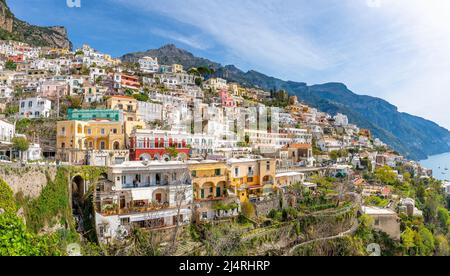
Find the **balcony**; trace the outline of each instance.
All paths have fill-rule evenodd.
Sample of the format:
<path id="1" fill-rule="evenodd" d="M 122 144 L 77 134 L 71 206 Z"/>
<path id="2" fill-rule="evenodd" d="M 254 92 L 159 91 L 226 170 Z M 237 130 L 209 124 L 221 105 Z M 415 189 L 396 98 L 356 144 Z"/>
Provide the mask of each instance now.
<path id="1" fill-rule="evenodd" d="M 162 186 L 168 186 L 170 182 L 166 181 L 155 181 L 157 182 L 149 183 L 137 183 L 139 182 L 132 183 L 128 183 L 122 184 L 122 188 L 125 189 L 131 189 L 146 188 Z"/>
<path id="2" fill-rule="evenodd" d="M 166 203 L 150 203 L 143 206 L 136 207 L 120 208 L 119 209 L 117 205 L 107 204 L 103 205 L 101 209 L 101 214 L 105 216 L 124 215 L 136 214 L 143 213 L 154 212 L 162 210 L 167 209 L 171 206 L 170 205 L 167 201 Z"/>
<path id="3" fill-rule="evenodd" d="M 215 183 L 222 182 L 226 182 L 227 180 L 227 179 L 226 175 L 220 175 L 214 176 L 216 175 L 212 175 L 210 176 L 195 176 L 193 177 L 194 181 L 196 180 L 200 181 L 204 183 L 210 182 Z"/>

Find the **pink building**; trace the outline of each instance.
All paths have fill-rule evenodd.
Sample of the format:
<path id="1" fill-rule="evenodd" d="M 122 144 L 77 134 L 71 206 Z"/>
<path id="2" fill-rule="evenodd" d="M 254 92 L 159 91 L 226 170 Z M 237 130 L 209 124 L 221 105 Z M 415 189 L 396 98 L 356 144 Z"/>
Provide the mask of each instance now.
<path id="1" fill-rule="evenodd" d="M 40 96 L 53 100 L 57 99 L 59 94 L 59 98 L 64 97 L 62 96 L 68 95 L 69 91 L 69 87 L 67 83 L 66 82 L 52 81 L 47 81 L 43 83 L 42 83 L 39 90 Z"/>
<path id="2" fill-rule="evenodd" d="M 229 95 L 227 90 L 223 89 L 222 89 L 219 94 L 221 99 L 222 105 L 224 107 L 235 107 L 236 105 L 233 98 Z"/>

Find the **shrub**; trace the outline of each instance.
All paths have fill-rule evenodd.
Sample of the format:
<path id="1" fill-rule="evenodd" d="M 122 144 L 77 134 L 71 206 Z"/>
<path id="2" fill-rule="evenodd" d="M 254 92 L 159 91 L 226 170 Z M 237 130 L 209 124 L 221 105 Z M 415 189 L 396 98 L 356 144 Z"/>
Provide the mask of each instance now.
<path id="1" fill-rule="evenodd" d="M 4 210 L 5 212 L 10 213 L 14 213 L 18 210 L 16 206 L 13 192 L 9 186 L 4 180 L 0 178 L 0 208 Z"/>

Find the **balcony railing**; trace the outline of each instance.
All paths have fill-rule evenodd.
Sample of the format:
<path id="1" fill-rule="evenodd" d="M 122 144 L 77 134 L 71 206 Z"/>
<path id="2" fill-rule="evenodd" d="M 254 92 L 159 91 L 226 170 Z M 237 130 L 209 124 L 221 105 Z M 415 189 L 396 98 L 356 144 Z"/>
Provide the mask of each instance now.
<path id="1" fill-rule="evenodd" d="M 147 183 L 128 183 L 122 184 L 122 188 L 126 189 L 139 188 L 147 188 L 161 186 L 168 186 L 170 182 L 166 181 L 155 181 L 157 182 Z"/>

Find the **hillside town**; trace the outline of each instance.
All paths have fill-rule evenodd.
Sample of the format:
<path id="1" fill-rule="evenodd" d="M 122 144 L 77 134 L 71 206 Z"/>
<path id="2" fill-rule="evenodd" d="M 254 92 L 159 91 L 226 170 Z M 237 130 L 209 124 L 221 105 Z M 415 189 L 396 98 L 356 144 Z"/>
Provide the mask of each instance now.
<path id="1" fill-rule="evenodd" d="M 400 155 L 367 130 L 351 123 L 345 114 L 328 114 L 303 103 L 302 99 L 278 89 L 265 91 L 257 87 L 246 87 L 215 76 L 211 67 L 185 68 L 180 64 L 161 64 L 157 57 L 147 56 L 140 58 L 137 63 L 122 62 L 87 45 L 75 50 L 37 47 L 14 41 L 0 41 L 0 166 L 22 167 L 47 166 L 75 168 L 84 167 L 103 168 L 96 181 L 89 181 L 80 174 L 71 178 L 69 196 L 77 231 L 82 235 L 86 233 L 86 220 L 92 219 L 98 243 L 106 245 L 125 241 L 136 227 L 154 233 L 165 233 L 170 239 L 193 225 L 217 224 L 247 220 L 256 229 L 264 229 L 269 220 L 274 226 L 277 220 L 287 223 L 290 217 L 347 212 L 354 213 L 347 223 L 328 236 L 342 237 L 355 234 L 363 222 L 353 219 L 370 217 L 374 230 L 382 232 L 394 241 L 402 242 L 410 231 L 423 231 L 411 221 L 429 219 L 426 202 L 413 192 L 413 183 L 434 183 L 432 171 Z M 308 233 L 277 247 L 294 249 L 311 240 L 325 238 Z M 93 211 L 90 219 L 81 209 L 88 197 L 92 201 Z M 439 183 L 442 192 L 450 196 L 450 183 Z M 185 244 L 186 255 L 196 246 Z M 173 251 L 183 255 L 180 246 Z"/>

